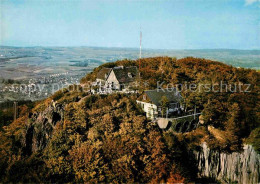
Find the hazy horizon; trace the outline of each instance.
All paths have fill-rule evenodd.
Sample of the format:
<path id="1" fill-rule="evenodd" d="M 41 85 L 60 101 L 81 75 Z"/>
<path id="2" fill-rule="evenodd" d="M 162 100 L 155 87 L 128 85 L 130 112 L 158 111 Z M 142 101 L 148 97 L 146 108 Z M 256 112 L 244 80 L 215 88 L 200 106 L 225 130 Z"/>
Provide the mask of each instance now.
<path id="1" fill-rule="evenodd" d="M 63 45 L 57 46 L 44 46 L 40 45 L 30 46 L 24 46 L 6 45 L 0 45 L 0 48 L 6 47 L 21 48 L 38 48 L 36 47 L 45 48 L 80 48 L 103 48 L 114 49 L 112 48 L 119 49 L 127 49 L 140 50 L 140 48 L 138 47 L 120 47 L 112 46 L 114 47 L 104 46 L 83 46 L 85 45 L 79 46 L 61 46 Z M 207 50 L 229 50 L 246 51 L 260 51 L 260 48 L 252 49 L 245 49 L 227 48 L 206 48 L 188 49 L 184 49 L 186 48 L 180 49 L 174 49 L 168 48 L 170 49 L 152 48 L 142 48 L 142 50 L 157 50 L 168 51 L 166 50 L 173 51 L 182 51 L 186 50 L 186 51 Z"/>

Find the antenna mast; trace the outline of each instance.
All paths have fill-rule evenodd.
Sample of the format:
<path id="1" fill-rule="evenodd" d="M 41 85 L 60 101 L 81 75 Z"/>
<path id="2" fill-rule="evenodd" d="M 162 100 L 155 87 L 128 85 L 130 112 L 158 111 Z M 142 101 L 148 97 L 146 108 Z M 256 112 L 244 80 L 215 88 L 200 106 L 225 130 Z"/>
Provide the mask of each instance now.
<path id="1" fill-rule="evenodd" d="M 140 53 L 139 57 L 141 60 L 141 54 L 142 54 L 141 50 L 142 42 L 142 32 L 140 27 Z"/>
<path id="2" fill-rule="evenodd" d="M 141 62 L 141 57 L 142 51 L 141 53 L 142 39 L 142 35 L 141 26 L 140 29 L 140 47 L 139 60 L 139 76 L 140 78 L 140 74 Z"/>

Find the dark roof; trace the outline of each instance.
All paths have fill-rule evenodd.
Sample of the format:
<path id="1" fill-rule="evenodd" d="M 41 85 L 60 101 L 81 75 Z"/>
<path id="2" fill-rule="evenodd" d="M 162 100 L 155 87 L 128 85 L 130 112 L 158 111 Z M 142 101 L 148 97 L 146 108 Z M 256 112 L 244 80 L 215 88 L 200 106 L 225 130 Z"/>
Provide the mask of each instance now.
<path id="1" fill-rule="evenodd" d="M 133 67 L 114 67 L 113 70 L 117 79 L 119 82 L 120 83 L 127 83 L 135 81 L 138 76 L 138 70 L 136 66 L 131 66 Z"/>
<path id="2" fill-rule="evenodd" d="M 180 93 L 175 89 L 177 88 L 171 88 L 167 89 L 163 89 L 149 90 L 145 91 L 145 93 L 152 103 L 158 106 L 160 106 L 162 97 L 165 96 L 166 96 L 170 103 L 171 102 L 180 102 L 182 98 Z"/>
<path id="3" fill-rule="evenodd" d="M 107 75 L 108 76 L 111 70 L 111 68 L 102 68 L 97 74 L 97 79 L 107 80 L 106 79 L 106 73 Z"/>

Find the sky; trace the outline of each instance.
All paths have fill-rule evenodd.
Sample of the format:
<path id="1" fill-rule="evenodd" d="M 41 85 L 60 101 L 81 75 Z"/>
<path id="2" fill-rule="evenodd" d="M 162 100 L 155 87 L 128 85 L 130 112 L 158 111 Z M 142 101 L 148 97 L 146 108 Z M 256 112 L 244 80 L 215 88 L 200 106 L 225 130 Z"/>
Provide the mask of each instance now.
<path id="1" fill-rule="evenodd" d="M 140 31 L 142 31 L 142 47 L 148 49 L 260 49 L 260 0 L 0 0 L 0 45 L 5 46 L 85 46 L 108 47 L 123 47 L 138 48 Z"/>

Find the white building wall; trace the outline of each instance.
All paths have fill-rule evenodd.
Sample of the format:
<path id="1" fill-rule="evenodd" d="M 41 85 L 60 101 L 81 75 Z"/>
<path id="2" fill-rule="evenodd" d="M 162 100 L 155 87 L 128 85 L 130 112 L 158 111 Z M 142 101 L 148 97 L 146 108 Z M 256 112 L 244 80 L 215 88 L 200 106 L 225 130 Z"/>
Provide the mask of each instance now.
<path id="1" fill-rule="evenodd" d="M 96 79 L 96 85 L 104 85 L 105 84 L 105 80 L 100 79 Z"/>
<path id="2" fill-rule="evenodd" d="M 141 107 L 146 113 L 147 118 L 154 119 L 157 117 L 157 106 L 153 104 L 145 102 L 139 101 L 137 99 L 137 104 L 141 105 Z"/>
<path id="3" fill-rule="evenodd" d="M 120 85 L 118 80 L 117 79 L 113 70 L 112 70 L 109 75 L 106 81 L 107 86 L 108 85 L 112 85 L 113 82 L 114 88 L 119 90 L 120 89 Z"/>

